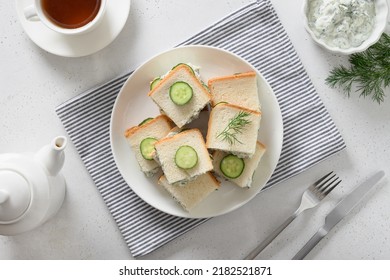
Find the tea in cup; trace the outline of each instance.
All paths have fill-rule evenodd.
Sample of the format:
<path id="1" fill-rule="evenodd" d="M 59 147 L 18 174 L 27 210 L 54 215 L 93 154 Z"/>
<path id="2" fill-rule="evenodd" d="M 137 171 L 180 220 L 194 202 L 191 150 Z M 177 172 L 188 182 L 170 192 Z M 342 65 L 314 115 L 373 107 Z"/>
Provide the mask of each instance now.
<path id="1" fill-rule="evenodd" d="M 106 0 L 35 0 L 33 4 L 25 8 L 24 12 L 26 19 L 31 21 L 38 20 L 54 31 L 63 34 L 69 35 L 82 34 L 93 30 L 100 22 L 104 14 L 106 4 Z"/>

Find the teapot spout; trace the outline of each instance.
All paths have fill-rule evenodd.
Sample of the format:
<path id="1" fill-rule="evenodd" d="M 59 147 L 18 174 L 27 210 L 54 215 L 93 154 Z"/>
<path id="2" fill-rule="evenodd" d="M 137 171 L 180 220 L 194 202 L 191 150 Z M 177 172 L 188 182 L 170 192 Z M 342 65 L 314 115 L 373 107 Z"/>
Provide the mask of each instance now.
<path id="1" fill-rule="evenodd" d="M 47 170 L 51 176 L 56 176 L 62 168 L 64 163 L 65 157 L 64 150 L 67 144 L 67 138 L 63 136 L 59 136 L 54 138 L 50 144 L 45 146 L 38 151 L 35 156 L 36 160 L 42 163 Z"/>

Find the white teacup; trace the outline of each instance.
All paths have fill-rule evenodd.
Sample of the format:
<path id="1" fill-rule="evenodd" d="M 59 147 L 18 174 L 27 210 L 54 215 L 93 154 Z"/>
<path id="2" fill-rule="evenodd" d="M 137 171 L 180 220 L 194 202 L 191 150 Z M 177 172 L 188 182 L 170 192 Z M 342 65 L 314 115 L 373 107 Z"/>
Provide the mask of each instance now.
<path id="1" fill-rule="evenodd" d="M 85 22 L 81 23 L 82 26 L 78 27 L 67 26 L 64 24 L 57 24 L 51 17 L 45 9 L 44 2 L 50 0 L 34 0 L 34 4 L 28 6 L 24 9 L 24 13 L 27 20 L 32 21 L 40 21 L 49 28 L 56 32 L 67 35 L 72 35 L 83 34 L 92 31 L 101 21 L 103 17 L 105 11 L 106 5 L 107 0 L 96 0 L 96 3 L 100 2 L 97 12 L 95 16 L 90 19 L 86 19 Z M 67 1 L 75 2 L 75 0 L 60 0 L 63 4 Z"/>

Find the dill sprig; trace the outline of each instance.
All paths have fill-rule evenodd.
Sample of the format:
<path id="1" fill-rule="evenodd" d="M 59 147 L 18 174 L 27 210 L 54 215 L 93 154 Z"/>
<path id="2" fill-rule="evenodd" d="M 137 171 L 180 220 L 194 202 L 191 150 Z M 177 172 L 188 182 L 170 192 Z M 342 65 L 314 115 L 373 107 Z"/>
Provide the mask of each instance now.
<path id="1" fill-rule="evenodd" d="M 385 95 L 384 89 L 390 85 L 390 36 L 385 33 L 383 33 L 379 41 L 375 44 L 363 52 L 350 55 L 349 60 L 351 65 L 350 68 L 342 66 L 333 69 L 330 74 L 326 79 L 326 83 L 333 88 L 338 87 L 343 90 L 348 97 L 351 95 L 353 84 L 356 84 L 356 91 L 360 92 L 360 96 L 366 97 L 371 95 L 371 98 L 379 104 L 384 101 Z"/>
<path id="2" fill-rule="evenodd" d="M 242 111 L 241 111 L 235 115 L 229 122 L 227 126 L 225 128 L 221 133 L 217 135 L 217 138 L 221 138 L 223 141 L 227 141 L 230 145 L 232 145 L 236 142 L 237 142 L 241 144 L 243 143 L 237 139 L 237 134 L 241 134 L 247 125 L 251 123 L 251 122 L 248 118 L 250 115 L 250 113 Z"/>

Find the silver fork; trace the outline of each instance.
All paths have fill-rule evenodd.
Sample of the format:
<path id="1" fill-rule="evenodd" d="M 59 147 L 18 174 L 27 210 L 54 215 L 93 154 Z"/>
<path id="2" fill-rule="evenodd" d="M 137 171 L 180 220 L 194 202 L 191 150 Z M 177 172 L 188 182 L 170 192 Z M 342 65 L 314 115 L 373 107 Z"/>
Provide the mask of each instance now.
<path id="1" fill-rule="evenodd" d="M 301 213 L 306 210 L 314 207 L 330 193 L 341 181 L 332 171 L 321 178 L 313 184 L 304 192 L 302 196 L 300 205 L 296 211 L 282 224 L 260 244 L 243 259 L 248 260 L 253 259 L 265 248 Z"/>

